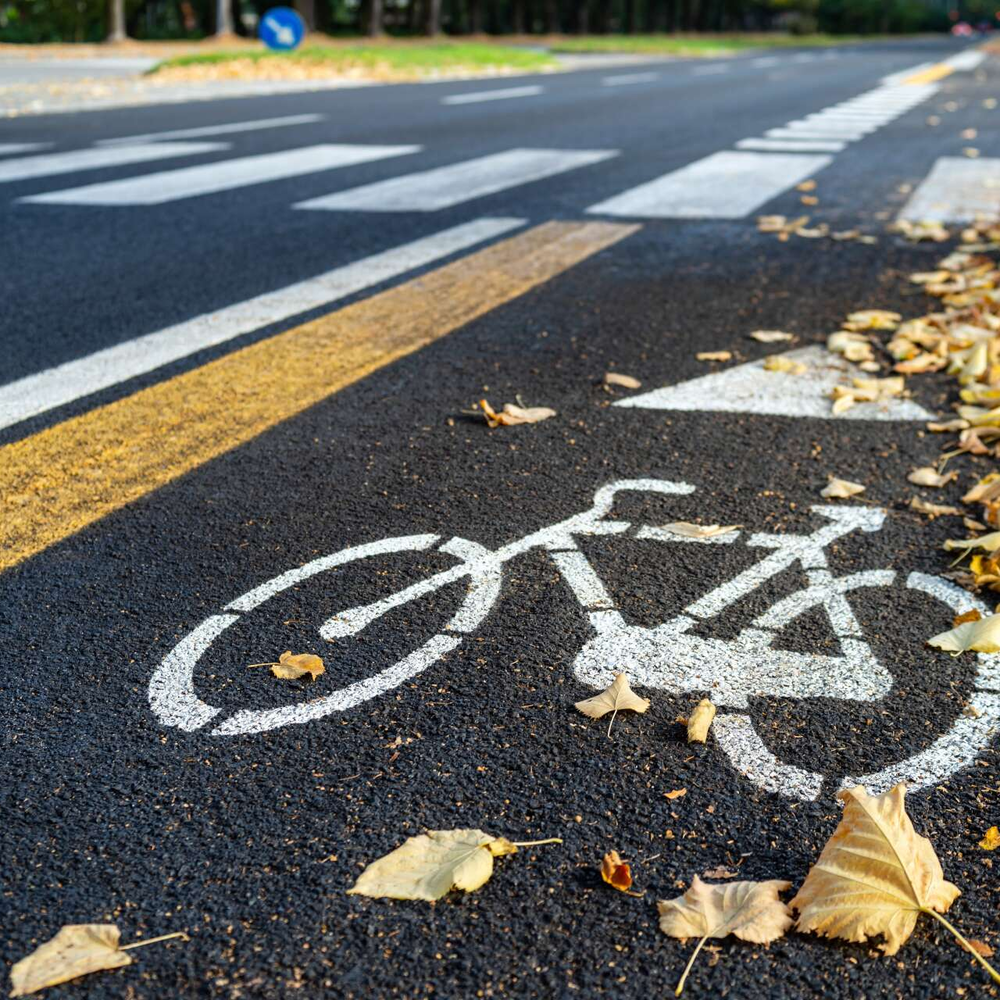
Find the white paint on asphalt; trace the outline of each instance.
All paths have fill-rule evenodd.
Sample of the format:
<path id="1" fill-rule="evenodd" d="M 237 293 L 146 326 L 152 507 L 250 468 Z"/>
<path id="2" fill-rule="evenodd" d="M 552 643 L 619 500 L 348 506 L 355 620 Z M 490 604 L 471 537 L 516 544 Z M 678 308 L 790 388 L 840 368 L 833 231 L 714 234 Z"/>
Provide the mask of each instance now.
<path id="1" fill-rule="evenodd" d="M 311 278 L 105 349 L 0 387 L 0 428 L 7 427 L 36 415 L 154 370 L 196 352 L 333 303 L 338 300 L 470 248 L 522 226 L 525 220 L 514 218 L 483 218 L 451 228 Z"/>
<path id="2" fill-rule="evenodd" d="M 887 88 L 897 87 L 907 78 L 924 71 L 932 67 L 935 64 L 931 62 L 923 62 L 888 75 L 881 78 L 880 83 Z"/>
<path id="3" fill-rule="evenodd" d="M 942 60 L 945 64 L 950 66 L 954 71 L 970 71 L 976 69 L 983 62 L 986 57 L 985 52 L 974 50 L 968 50 Z"/>
<path id="4" fill-rule="evenodd" d="M 115 206 L 156 205 L 304 175 L 418 152 L 422 147 L 410 145 L 390 146 L 339 144 L 323 144 L 296 149 L 225 160 L 193 167 L 182 168 L 126 179 L 77 187 L 24 198 L 19 201 L 41 204 L 58 204 Z M 107 147 L 96 152 L 120 152 L 134 147 Z M 153 144 L 152 149 L 163 148 Z"/>
<path id="5" fill-rule="evenodd" d="M 911 399 L 892 399 L 877 403 L 860 403 L 836 417 L 831 414 L 832 402 L 830 394 L 836 385 L 849 385 L 851 377 L 866 377 L 857 367 L 815 344 L 783 353 L 786 358 L 807 365 L 803 374 L 764 370 L 764 358 L 618 401 L 614 406 L 681 411 L 720 412 L 842 420 L 921 421 L 931 420 L 935 417 Z"/>
<path id="6" fill-rule="evenodd" d="M 586 212 L 593 214 L 632 217 L 677 218 L 742 218 L 779 194 L 827 166 L 832 159 L 829 155 L 754 152 L 750 151 L 724 151 L 714 154 L 592 206 Z"/>
<path id="7" fill-rule="evenodd" d="M 742 149 L 777 152 L 839 152 L 846 148 L 845 142 L 825 140 L 785 140 L 770 138 L 747 138 L 736 142 L 736 149 Z"/>
<path id="8" fill-rule="evenodd" d="M 848 142 L 861 140 L 866 133 L 837 131 L 829 128 L 822 129 L 818 127 L 813 129 L 803 128 L 791 129 L 782 127 L 769 129 L 764 133 L 765 137 L 777 139 L 832 141 Z"/>
<path id="9" fill-rule="evenodd" d="M 326 116 L 322 114 L 302 114 L 281 117 L 213 125 L 184 129 L 101 140 L 94 144 L 98 146 L 108 146 L 125 145 L 158 141 L 254 131 L 314 123 L 325 120 Z"/>
<path id="10" fill-rule="evenodd" d="M 231 148 L 226 143 L 182 142 L 132 146 L 116 148 L 93 148 L 23 157 L 0 163 L 0 182 L 16 182 L 86 170 L 118 167 L 158 160 L 221 151 Z"/>
<path id="11" fill-rule="evenodd" d="M 698 67 L 692 70 L 692 76 L 702 76 L 717 75 L 727 73 L 730 68 L 728 65 L 714 65 L 712 66 Z"/>
<path id="12" fill-rule="evenodd" d="M 864 124 L 855 122 L 851 123 L 839 122 L 834 120 L 816 121 L 809 121 L 800 119 L 788 122 L 782 128 L 787 131 L 816 132 L 821 130 L 828 133 L 843 134 L 849 136 L 861 136 L 876 131 L 879 126 L 868 123 Z"/>
<path id="13" fill-rule="evenodd" d="M 612 87 L 630 85 L 655 81 L 659 78 L 660 74 L 656 72 L 639 73 L 625 74 L 613 76 L 609 76 L 602 79 L 602 85 Z"/>
<path id="14" fill-rule="evenodd" d="M 26 143 L 0 143 L 0 156 L 7 156 L 32 152 L 51 147 L 53 143 L 45 143 L 30 142 Z"/>
<path id="15" fill-rule="evenodd" d="M 504 152 L 398 177 L 297 203 L 294 208 L 369 212 L 434 211 L 606 160 L 619 155 L 617 150 L 510 149 Z"/>
<path id="16" fill-rule="evenodd" d="M 963 222 L 972 221 L 979 215 L 994 217 L 1000 212 L 1000 158 L 971 159 L 963 157 L 942 157 L 937 159 L 930 172 L 915 190 L 899 215 L 900 220 L 916 221 Z"/>
<path id="17" fill-rule="evenodd" d="M 765 68 L 778 65 L 780 61 L 777 57 L 769 56 L 767 57 L 761 57 L 751 60 L 750 65 L 756 68 Z"/>
<path id="18" fill-rule="evenodd" d="M 535 85 L 485 91 L 481 91 L 449 96 L 441 99 L 441 103 L 447 105 L 461 105 L 475 103 L 522 98 L 540 95 L 544 90 L 543 86 Z"/>

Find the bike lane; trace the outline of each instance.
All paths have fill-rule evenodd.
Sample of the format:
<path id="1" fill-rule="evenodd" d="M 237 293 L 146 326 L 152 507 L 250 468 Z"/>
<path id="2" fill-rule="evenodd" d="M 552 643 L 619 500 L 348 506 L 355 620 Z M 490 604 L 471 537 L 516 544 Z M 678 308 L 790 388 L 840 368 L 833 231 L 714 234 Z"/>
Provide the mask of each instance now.
<path id="1" fill-rule="evenodd" d="M 392 362 L 38 552 L 0 577 L 7 655 L 19 681 L 5 692 L 5 856 L 19 902 L 6 926 L 11 959 L 64 923 L 114 919 L 133 936 L 188 930 L 192 943 L 143 956 L 136 968 L 79 981 L 50 996 L 121 997 L 126 976 L 135 995 L 284 996 L 296 989 L 347 997 L 639 995 L 672 987 L 690 948 L 659 934 L 652 900 L 677 895 L 695 874 L 726 866 L 748 879 L 803 877 L 840 813 L 832 797 L 843 776 L 867 774 L 925 751 L 970 715 L 980 680 L 976 660 L 929 651 L 925 639 L 948 626 L 953 610 L 906 580 L 944 569 L 939 547 L 954 526 L 911 512 L 905 475 L 938 455 L 919 423 L 614 406 L 632 395 L 706 375 L 698 350 L 735 350 L 747 361 L 782 352 L 745 339 L 749 330 L 782 328 L 819 344 L 847 310 L 871 305 L 913 311 L 893 273 L 922 269 L 937 251 L 885 240 L 876 267 L 858 245 L 767 242 L 747 225 L 712 228 L 727 250 L 715 260 L 696 253 L 707 229 L 691 225 L 680 239 L 651 224 L 410 355 Z M 571 536 L 604 589 L 596 592 L 564 536 L 505 561 L 500 591 L 459 642 L 417 675 L 346 711 L 261 732 L 213 735 L 214 720 L 186 730 L 149 703 L 150 678 L 192 628 L 278 575 L 344 548 L 399 537 L 462 538 L 492 552 L 591 508 L 601 487 L 624 482 L 687 484 L 693 490 L 620 489 L 603 523 L 654 527 L 680 520 L 743 525 L 734 541 L 699 545 L 630 531 Z M 618 718 L 612 735 L 571 708 L 594 689 L 576 675 L 580 655 L 595 638 L 593 614 L 617 610 L 633 638 L 674 621 L 774 551 L 747 543 L 754 535 L 811 536 L 832 520 L 813 506 L 872 514 L 822 547 L 830 574 L 892 573 L 848 600 L 882 686 L 871 701 L 837 698 L 838 676 L 803 677 L 803 685 L 724 706 L 719 718 L 742 713 L 773 758 L 826 779 L 812 798 L 743 776 L 717 737 L 692 749 L 677 721 L 705 693 L 636 685 L 653 702 L 647 715 Z M 413 545 L 306 577 L 240 616 L 197 663 L 196 693 L 229 720 L 241 711 L 300 704 L 374 675 L 441 633 L 470 595 L 464 576 L 384 614 L 356 636 L 319 633 L 325 623 L 452 567 L 463 553 Z M 937 997 L 979 984 L 966 956 L 922 925 L 897 957 L 871 959 L 868 948 L 791 935 L 766 949 L 726 944 L 719 965 L 694 970 L 691 994 Z M 559 836 L 566 842 L 502 865 L 482 892 L 431 906 L 345 897 L 362 866 L 422 829 L 464 826 L 518 839 Z M 963 892 L 955 914 L 967 936 L 988 940 L 995 931 L 995 875 L 973 850 L 997 811 L 996 739 L 960 771 L 913 794 L 908 808 Z M 700 615 L 687 632 L 732 658 L 708 666 L 733 686 L 759 662 L 738 654 L 736 639 L 770 613 L 776 646 L 789 655 L 843 655 L 845 637 L 816 605 L 794 619 L 783 603 L 812 582 L 799 561 Z M 492 429 L 463 411 L 484 395 L 497 405 L 517 398 L 559 411 L 540 425 Z M 328 672 L 309 689 L 245 667 L 289 649 L 323 655 Z M 601 855 L 614 848 L 632 861 L 642 901 L 609 892 L 596 875 Z M 817 495 L 830 474 L 867 484 L 866 503 L 824 501 Z M 914 379 L 915 403 L 936 413 L 947 383 Z M 668 672 L 686 647 L 677 629 L 655 640 Z M 600 382 L 608 370 L 641 378 L 642 390 L 606 390 Z M 594 663 L 613 671 L 611 644 Z M 959 487 L 931 499 L 954 503 Z"/>

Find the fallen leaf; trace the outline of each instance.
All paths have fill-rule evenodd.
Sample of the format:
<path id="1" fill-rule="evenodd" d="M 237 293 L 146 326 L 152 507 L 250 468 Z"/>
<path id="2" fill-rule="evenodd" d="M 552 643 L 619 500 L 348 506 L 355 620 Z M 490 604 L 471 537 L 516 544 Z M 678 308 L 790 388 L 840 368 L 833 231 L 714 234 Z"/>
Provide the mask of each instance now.
<path id="1" fill-rule="evenodd" d="M 846 788 L 836 795 L 846 804 L 841 821 L 790 905 L 799 912 L 797 929 L 861 943 L 881 934 L 884 938 L 881 948 L 886 955 L 894 955 L 910 936 L 921 913 L 933 915 L 946 912 L 961 891 L 943 878 L 943 870 L 929 840 L 918 835 L 905 811 L 905 783 L 901 783 L 881 795 L 871 797 L 863 787 Z"/>
<path id="2" fill-rule="evenodd" d="M 307 674 L 312 682 L 325 672 L 324 662 L 319 656 L 312 654 L 293 654 L 288 650 L 280 655 L 278 662 L 259 663 L 247 665 L 251 668 L 255 667 L 268 666 L 275 677 L 288 680 L 297 679 Z"/>
<path id="3" fill-rule="evenodd" d="M 675 789 L 669 792 L 664 793 L 664 797 L 669 800 L 674 800 L 684 796 L 688 793 L 686 788 L 679 789 Z"/>
<path id="4" fill-rule="evenodd" d="M 816 189 L 817 183 L 815 180 L 811 179 L 802 182 L 795 186 L 797 191 L 804 192 L 809 192 Z"/>
<path id="5" fill-rule="evenodd" d="M 507 403 L 499 413 L 494 411 L 486 399 L 482 399 L 479 404 L 490 428 L 536 423 L 556 415 L 556 411 L 546 407 L 534 407 L 526 408 Z"/>
<path id="6" fill-rule="evenodd" d="M 728 879 L 735 878 L 738 873 L 722 866 L 704 872 L 704 877 L 723 880 Z"/>
<path id="7" fill-rule="evenodd" d="M 738 529 L 740 525 L 721 526 L 717 524 L 704 526 L 690 522 L 683 521 L 666 524 L 662 529 L 682 537 L 699 538 L 713 537 L 729 533 Z"/>
<path id="8" fill-rule="evenodd" d="M 873 360 L 874 356 L 871 342 L 863 334 L 842 330 L 830 335 L 827 339 L 827 349 L 832 352 L 843 355 L 846 360 L 853 362 L 864 362 Z"/>
<path id="9" fill-rule="evenodd" d="M 368 865 L 347 893 L 379 898 L 409 899 L 436 901 L 455 888 L 470 892 L 480 888 L 493 875 L 493 858 L 516 853 L 518 848 L 546 843 L 562 843 L 557 837 L 542 841 L 512 843 L 504 838 L 496 838 L 478 829 L 457 829 L 440 831 L 432 831 L 409 838 L 399 847 Z"/>
<path id="10" fill-rule="evenodd" d="M 680 995 L 694 961 L 709 938 L 722 939 L 731 934 L 742 940 L 759 944 L 766 944 L 783 936 L 793 923 L 788 907 L 779 897 L 779 893 L 790 888 L 791 883 L 779 879 L 760 882 L 742 881 L 721 885 L 706 885 L 696 874 L 689 889 L 681 896 L 671 900 L 658 902 L 659 924 L 662 933 L 684 940 L 694 937 L 699 938 L 675 991 L 675 995 Z"/>
<path id="11" fill-rule="evenodd" d="M 940 488 L 957 479 L 958 473 L 954 471 L 947 474 L 939 474 L 933 466 L 916 468 L 907 475 L 907 481 L 919 486 Z"/>
<path id="12" fill-rule="evenodd" d="M 954 616 L 953 621 L 953 628 L 965 623 L 982 620 L 982 613 L 977 609 L 973 609 L 962 614 Z"/>
<path id="13" fill-rule="evenodd" d="M 818 197 L 810 195 L 802 195 L 800 198 L 800 202 L 804 205 L 809 206 L 813 206 L 818 205 L 819 201 Z"/>
<path id="14" fill-rule="evenodd" d="M 988 958 L 992 957 L 994 953 L 994 949 L 985 943 L 976 939 L 970 939 L 966 942 L 972 951 L 984 958 Z"/>
<path id="15" fill-rule="evenodd" d="M 696 354 L 696 360 L 704 362 L 725 362 L 731 360 L 732 356 L 732 351 L 720 351 L 700 352 Z"/>
<path id="16" fill-rule="evenodd" d="M 996 850 L 1000 845 L 1000 828 L 993 826 L 987 830 L 983 838 L 977 845 L 984 850 L 989 851 Z"/>
<path id="17" fill-rule="evenodd" d="M 848 315 L 846 321 L 842 324 L 844 329 L 853 332 L 864 330 L 895 330 L 902 320 L 901 314 L 891 311 L 876 309 L 855 311 Z"/>
<path id="18" fill-rule="evenodd" d="M 613 682 L 607 689 L 594 697 L 576 702 L 574 706 L 577 710 L 591 718 L 599 719 L 611 711 L 612 718 L 608 728 L 608 735 L 610 736 L 611 726 L 618 711 L 629 710 L 644 714 L 650 705 L 649 701 L 638 696 L 631 690 L 625 673 L 617 673 Z"/>
<path id="19" fill-rule="evenodd" d="M 1000 549 L 1000 531 L 995 531 L 975 538 L 955 540 L 951 539 L 945 541 L 942 546 L 945 551 L 963 550 L 963 556 L 972 550 L 977 548 L 987 553 L 992 553 Z"/>
<path id="20" fill-rule="evenodd" d="M 961 516 L 963 512 L 959 509 L 952 506 L 935 504 L 924 501 L 917 497 L 912 497 L 909 502 L 909 506 L 918 512 L 933 517 L 946 515 L 957 516 Z"/>
<path id="21" fill-rule="evenodd" d="M 765 359 L 763 366 L 764 370 L 771 372 L 777 372 L 795 375 L 799 375 L 803 374 L 807 371 L 807 367 L 804 363 L 790 359 L 782 355 L 771 355 Z"/>
<path id="22" fill-rule="evenodd" d="M 629 864 L 621 859 L 617 851 L 614 850 L 604 855 L 601 866 L 601 876 L 604 882 L 616 889 L 630 895 L 639 895 L 629 892 L 633 882 Z"/>
<path id="23" fill-rule="evenodd" d="M 962 130 L 960 134 L 961 138 L 969 140 L 975 139 L 977 136 L 977 128 L 967 128 Z"/>
<path id="24" fill-rule="evenodd" d="M 831 476 L 826 487 L 820 491 L 820 495 L 825 498 L 848 498 L 866 491 L 863 485 L 844 480 Z"/>
<path id="25" fill-rule="evenodd" d="M 962 431 L 969 428 L 969 423 L 965 419 L 957 418 L 952 420 L 944 422 L 929 422 L 925 425 L 927 430 L 936 433 L 946 432 L 951 433 Z"/>
<path id="26" fill-rule="evenodd" d="M 951 653 L 955 656 L 970 650 L 983 653 L 993 653 L 1000 652 L 1000 615 L 995 614 L 975 621 L 968 621 L 948 631 L 935 636 L 926 641 L 928 645 Z"/>
<path id="27" fill-rule="evenodd" d="M 10 973 L 13 998 L 27 995 L 90 973 L 122 967 L 131 964 L 132 959 L 125 951 L 174 938 L 190 939 L 182 932 L 176 932 L 119 946 L 120 932 L 114 924 L 64 925 L 56 935 L 33 952 L 13 965 Z"/>
<path id="28" fill-rule="evenodd" d="M 687 742 L 693 742 L 706 743 L 709 730 L 716 715 L 717 708 L 709 699 L 705 698 L 700 701 L 687 719 Z"/>
<path id="29" fill-rule="evenodd" d="M 980 154 L 980 150 L 974 147 L 965 147 L 962 151 L 963 155 L 969 158 L 978 158 Z"/>
<path id="30" fill-rule="evenodd" d="M 637 379 L 627 375 L 611 372 L 607 372 L 604 377 L 604 381 L 605 385 L 612 385 L 630 389 L 636 389 L 640 388 L 642 383 Z"/>
<path id="31" fill-rule="evenodd" d="M 758 330 L 747 334 L 750 338 L 762 343 L 790 342 L 796 339 L 794 334 L 781 331 L 771 330 Z"/>

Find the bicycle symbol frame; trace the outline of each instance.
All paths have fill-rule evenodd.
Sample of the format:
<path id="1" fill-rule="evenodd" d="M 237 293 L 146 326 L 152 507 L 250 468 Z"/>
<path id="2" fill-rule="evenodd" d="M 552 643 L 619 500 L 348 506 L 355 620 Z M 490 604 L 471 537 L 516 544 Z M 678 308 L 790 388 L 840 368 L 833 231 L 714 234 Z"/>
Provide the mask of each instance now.
<path id="1" fill-rule="evenodd" d="M 617 493 L 629 491 L 682 495 L 695 492 L 695 486 L 656 479 L 619 480 L 598 489 L 588 510 L 493 550 L 456 536 L 443 544 L 436 534 L 407 535 L 349 547 L 282 574 L 242 595 L 185 636 L 155 669 L 149 684 L 149 705 L 161 724 L 193 733 L 216 719 L 222 711 L 202 701 L 195 692 L 194 669 L 213 642 L 241 617 L 278 594 L 318 574 L 370 557 L 435 550 L 458 558 L 458 564 L 373 603 L 345 610 L 320 625 L 319 634 L 328 641 L 355 634 L 389 611 L 464 578 L 469 578 L 461 606 L 444 628 L 413 652 L 377 673 L 321 697 L 276 708 L 239 710 L 208 731 L 214 737 L 259 733 L 292 724 L 302 724 L 364 704 L 420 674 L 458 646 L 487 616 L 500 597 L 504 563 L 533 549 L 545 550 L 586 614 L 594 634 L 573 661 L 574 675 L 584 684 L 601 689 L 622 669 L 634 684 L 680 695 L 707 695 L 722 709 L 712 727 L 717 742 L 738 772 L 760 789 L 806 800 L 816 799 L 829 776 L 778 759 L 765 745 L 746 710 L 752 697 L 821 698 L 877 703 L 891 691 L 894 680 L 869 647 L 846 595 L 857 588 L 892 586 L 895 570 L 870 570 L 837 577 L 830 570 L 824 547 L 853 531 L 875 532 L 883 526 L 885 511 L 866 507 L 815 505 L 810 511 L 828 522 L 808 535 L 754 533 L 744 543 L 768 552 L 760 561 L 688 605 L 670 620 L 651 628 L 627 624 L 575 538 L 632 533 L 635 539 L 675 544 L 734 544 L 743 532 L 691 539 L 660 528 L 607 519 Z M 938 783 L 971 764 L 1000 730 L 1000 659 L 979 653 L 969 714 L 959 716 L 950 730 L 921 752 L 864 776 L 843 776 L 841 787 L 860 783 L 877 793 L 904 779 L 916 788 Z M 753 592 L 761 584 L 798 563 L 805 575 L 807 587 L 778 601 L 732 639 L 701 638 L 690 631 Z M 777 635 L 789 622 L 816 606 L 824 609 L 841 648 L 839 656 L 774 649 Z M 946 604 L 955 614 L 974 608 L 990 614 L 987 604 L 944 579 L 915 572 L 908 575 L 905 586 Z"/>

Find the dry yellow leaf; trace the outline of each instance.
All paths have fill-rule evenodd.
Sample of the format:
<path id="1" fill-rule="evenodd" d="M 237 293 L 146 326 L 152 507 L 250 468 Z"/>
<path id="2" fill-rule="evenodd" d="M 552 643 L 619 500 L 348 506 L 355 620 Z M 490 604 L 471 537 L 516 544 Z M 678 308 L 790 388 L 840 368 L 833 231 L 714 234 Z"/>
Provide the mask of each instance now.
<path id="1" fill-rule="evenodd" d="M 803 192 L 809 192 L 815 190 L 817 185 L 816 181 L 812 179 L 801 182 L 796 186 L 796 190 Z"/>
<path id="2" fill-rule="evenodd" d="M 732 352 L 728 351 L 712 351 L 708 352 L 700 352 L 696 354 L 696 360 L 704 362 L 725 362 L 731 360 L 732 356 Z"/>
<path id="3" fill-rule="evenodd" d="M 959 474 L 955 471 L 945 474 L 939 474 L 934 467 L 928 466 L 914 469 L 907 476 L 908 481 L 918 486 L 940 488 L 955 480 Z"/>
<path id="4" fill-rule="evenodd" d="M 322 658 L 314 654 L 293 654 L 288 650 L 280 655 L 278 662 L 257 663 L 248 665 L 249 669 L 264 666 L 270 667 L 272 674 L 279 679 L 293 680 L 308 674 L 312 682 L 326 671 Z"/>
<path id="5" fill-rule="evenodd" d="M 504 838 L 496 838 L 477 829 L 438 830 L 409 838 L 399 847 L 368 865 L 347 893 L 379 898 L 414 899 L 433 901 L 441 898 L 454 888 L 470 892 L 482 886 L 493 875 L 493 858 L 516 853 L 519 847 L 563 842 L 557 838 L 540 841 L 514 843 Z"/>
<path id="6" fill-rule="evenodd" d="M 692 712 L 687 721 L 687 742 L 693 742 L 706 743 L 709 730 L 716 714 L 716 707 L 708 698 L 701 700 Z"/>
<path id="7" fill-rule="evenodd" d="M 688 793 L 686 788 L 679 789 L 675 789 L 663 794 L 665 798 L 671 801 L 684 796 Z"/>
<path id="8" fill-rule="evenodd" d="M 11 997 L 21 997 L 90 973 L 118 968 L 131 964 L 132 959 L 125 951 L 174 938 L 189 939 L 183 932 L 176 932 L 120 946 L 120 933 L 116 925 L 109 924 L 64 925 L 56 935 L 33 952 L 13 965 L 10 973 L 12 988 Z"/>
<path id="9" fill-rule="evenodd" d="M 486 399 L 481 399 L 479 404 L 489 427 L 494 428 L 498 426 L 511 426 L 536 423 L 556 415 L 556 411 L 546 407 L 522 407 L 509 403 L 505 404 L 499 413 L 494 411 Z"/>
<path id="10" fill-rule="evenodd" d="M 796 339 L 794 334 L 781 331 L 771 330 L 758 330 L 750 333 L 748 336 L 756 341 L 763 343 L 792 342 Z"/>
<path id="11" fill-rule="evenodd" d="M 959 509 L 953 506 L 933 504 L 922 500 L 916 497 L 911 497 L 909 506 L 920 513 L 926 514 L 932 517 L 946 515 L 961 516 L 963 512 Z"/>
<path id="12" fill-rule="evenodd" d="M 853 312 L 849 314 L 846 321 L 842 324 L 844 329 L 849 331 L 872 330 L 894 330 L 902 321 L 902 316 L 898 313 L 885 310 L 872 309 Z"/>
<path id="13" fill-rule="evenodd" d="M 716 524 L 706 526 L 684 521 L 665 524 L 662 529 L 682 537 L 699 538 L 713 537 L 729 533 L 738 529 L 740 525 L 721 526 Z"/>
<path id="14" fill-rule="evenodd" d="M 683 939 L 698 937 L 699 941 L 690 958 L 674 993 L 680 996 L 694 960 L 709 938 L 721 939 L 731 935 L 750 943 L 766 944 L 783 936 L 793 923 L 788 907 L 779 897 L 779 893 L 790 888 L 791 883 L 779 879 L 760 882 L 742 881 L 721 885 L 706 885 L 696 874 L 689 889 L 681 896 L 671 900 L 658 902 L 659 925 L 662 932 L 672 937 Z"/>
<path id="15" fill-rule="evenodd" d="M 640 388 L 642 383 L 637 379 L 627 375 L 611 372 L 607 372 L 604 377 L 604 381 L 605 385 L 612 385 L 630 389 L 636 389 Z"/>
<path id="16" fill-rule="evenodd" d="M 980 154 L 980 149 L 973 147 L 965 147 L 962 151 L 965 156 L 969 158 L 978 158 Z"/>
<path id="17" fill-rule="evenodd" d="M 818 197 L 810 195 L 804 195 L 800 197 L 800 202 L 804 205 L 811 206 L 816 206 L 819 202 Z"/>
<path id="18" fill-rule="evenodd" d="M 992 553 L 1000 549 L 1000 531 L 995 531 L 975 538 L 955 540 L 950 539 L 943 542 L 943 550 L 948 551 L 959 550 L 962 554 L 960 558 L 977 548 L 987 553 Z"/>
<path id="19" fill-rule="evenodd" d="M 599 719 L 611 711 L 612 716 L 607 733 L 610 737 L 611 726 L 618 711 L 629 710 L 644 714 L 650 705 L 649 701 L 638 696 L 631 690 L 625 673 L 618 673 L 609 687 L 596 696 L 575 703 L 575 709 L 591 718 Z"/>
<path id="20" fill-rule="evenodd" d="M 953 621 L 953 628 L 965 623 L 982 620 L 982 613 L 977 609 L 973 609 L 964 613 L 954 616 Z"/>
<path id="21" fill-rule="evenodd" d="M 993 826 L 986 831 L 986 833 L 983 838 L 977 845 L 985 851 L 992 851 L 1000 847 L 1000 828 Z"/>
<path id="22" fill-rule="evenodd" d="M 831 476 L 826 487 L 820 491 L 820 495 L 825 498 L 848 498 L 866 491 L 863 485 L 844 480 Z"/>
<path id="23" fill-rule="evenodd" d="M 614 850 L 604 855 L 601 866 L 601 876 L 604 882 L 618 890 L 632 895 L 629 891 L 633 882 L 629 864 L 623 861 L 617 851 Z"/>
<path id="24" fill-rule="evenodd" d="M 949 652 L 954 656 L 970 650 L 983 653 L 993 653 L 1000 652 L 1000 615 L 995 614 L 975 621 L 968 621 L 927 640 L 928 645 Z"/>
<path id="25" fill-rule="evenodd" d="M 777 372 L 795 375 L 799 375 L 803 374 L 807 371 L 807 367 L 804 363 L 793 360 L 782 355 L 772 355 L 765 359 L 763 366 L 764 370 L 771 372 Z"/>
<path id="26" fill-rule="evenodd" d="M 859 333 L 842 330 L 830 335 L 827 340 L 827 349 L 832 352 L 843 355 L 847 361 L 860 362 L 870 361 L 874 359 L 872 346 L 868 338 Z"/>
<path id="27" fill-rule="evenodd" d="M 949 433 L 958 432 L 969 428 L 969 421 L 960 418 L 956 418 L 945 422 L 930 422 L 926 424 L 927 430 L 936 433 L 948 432 Z"/>

